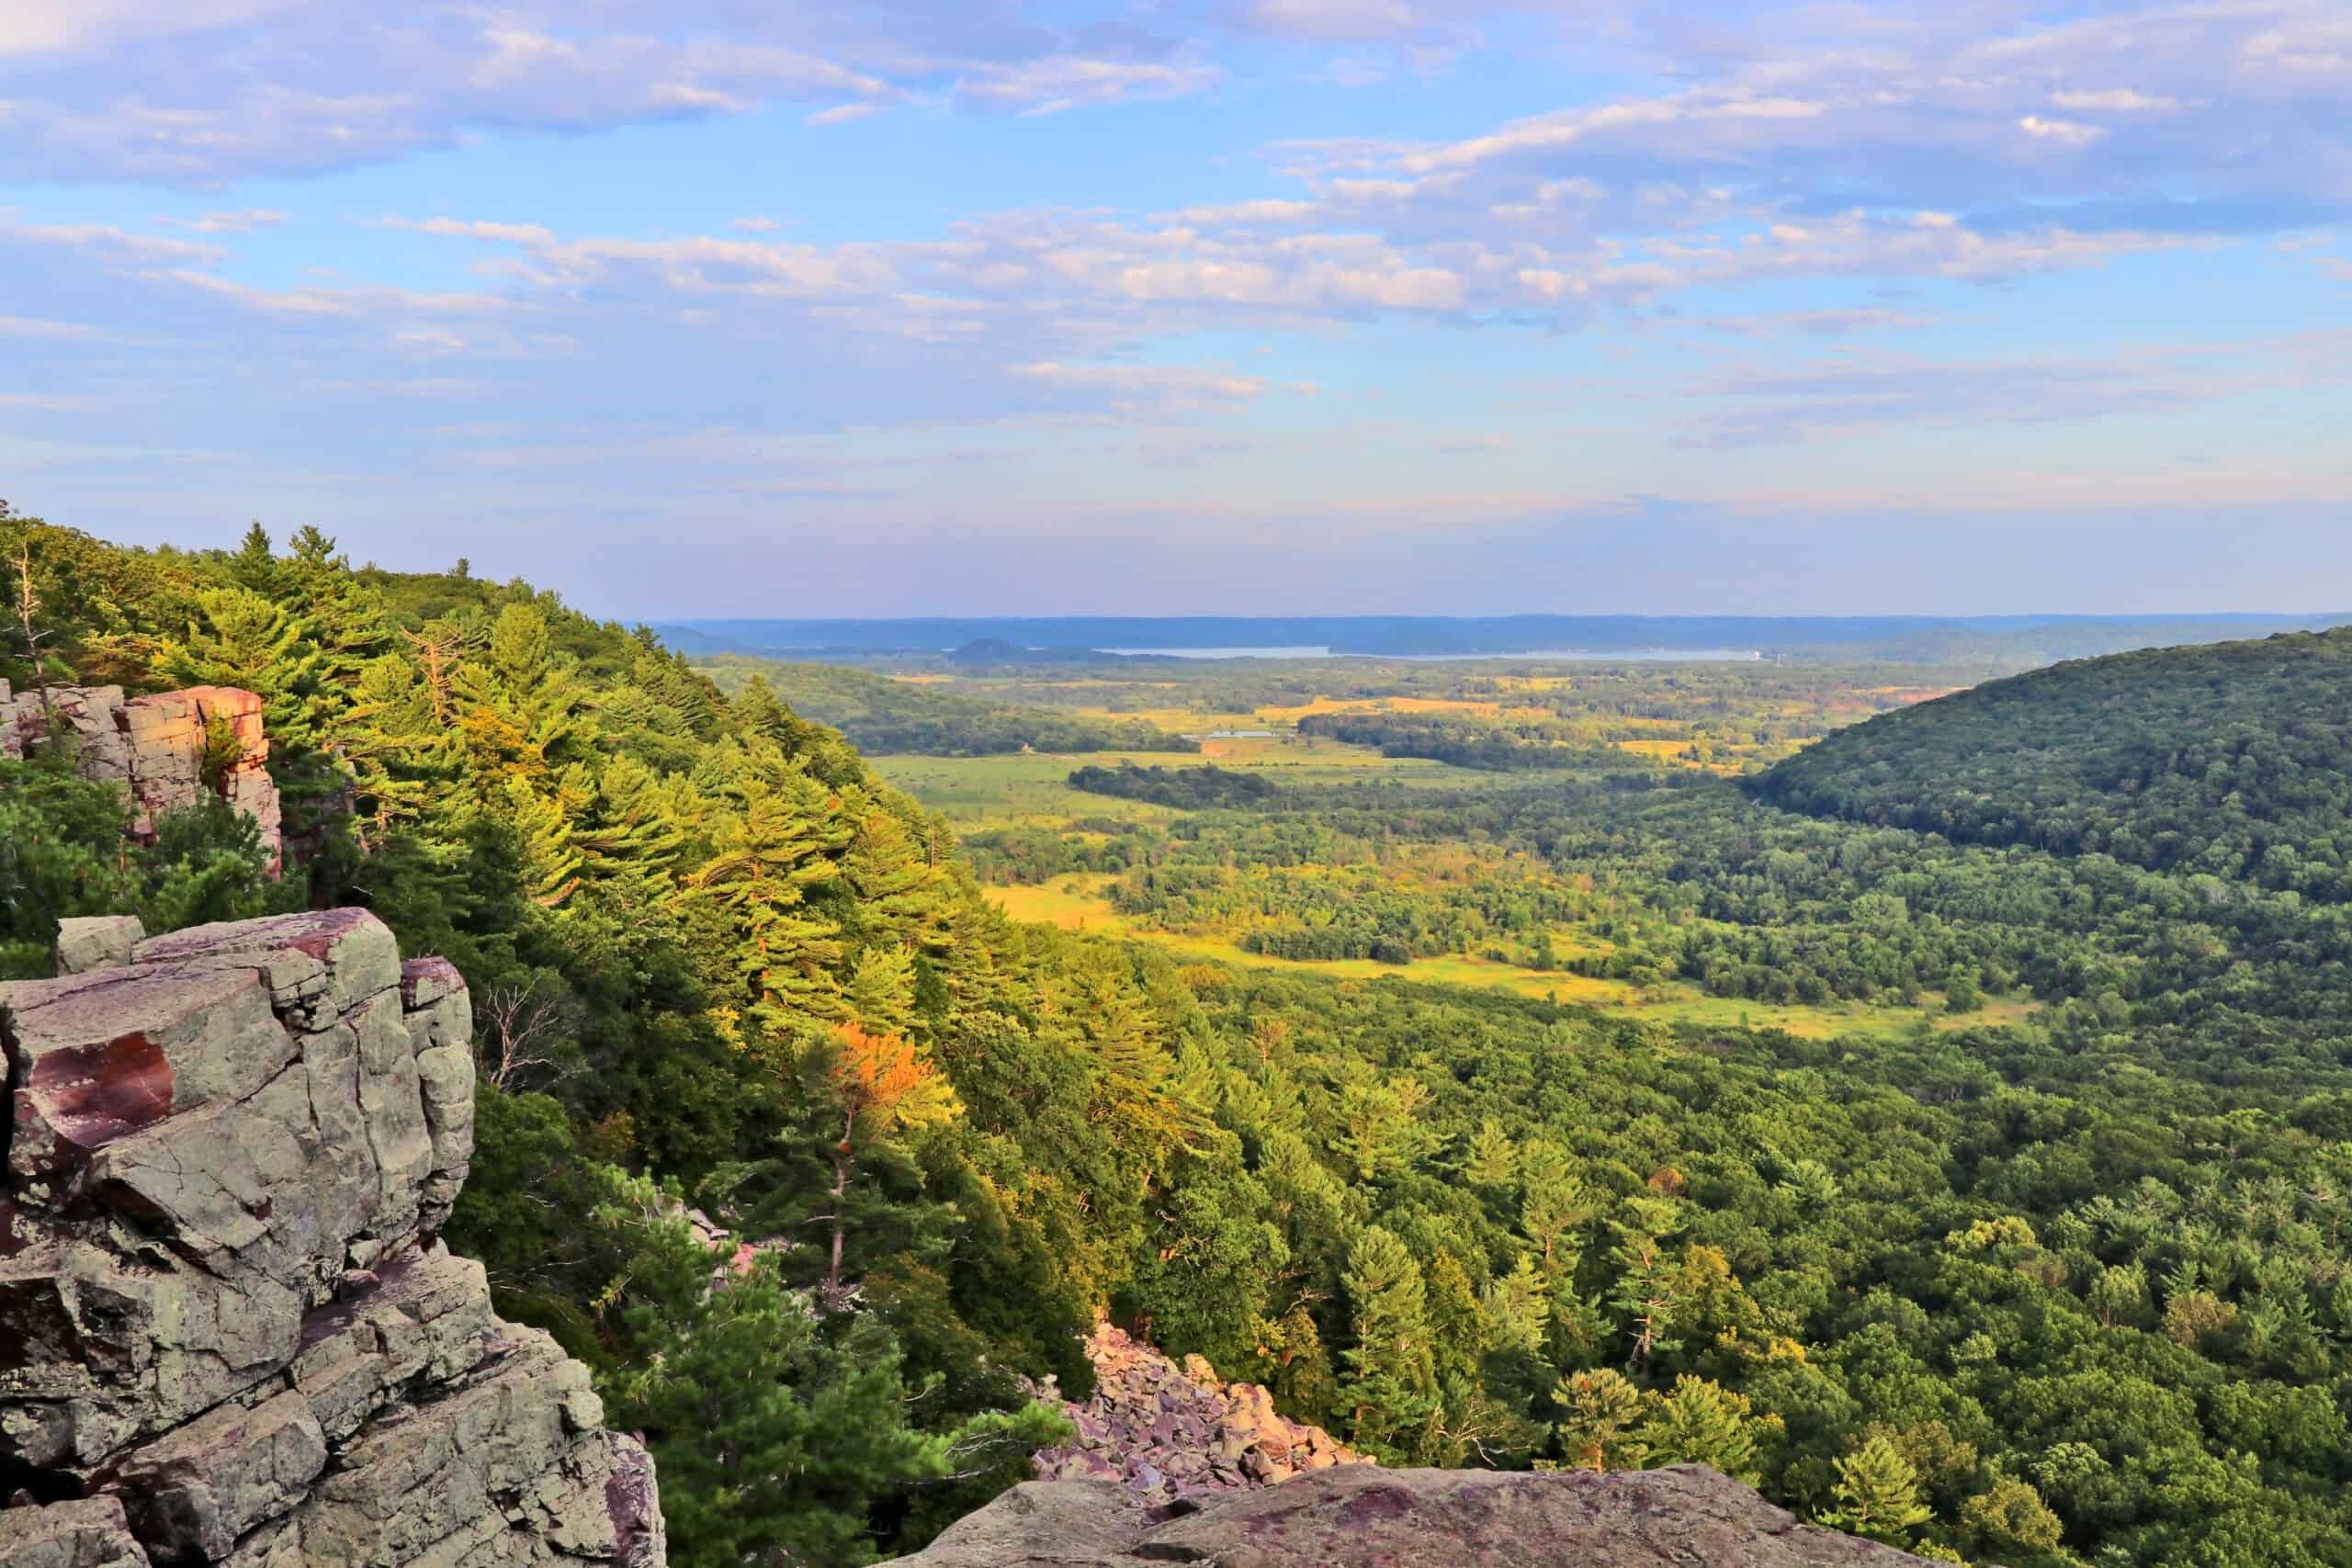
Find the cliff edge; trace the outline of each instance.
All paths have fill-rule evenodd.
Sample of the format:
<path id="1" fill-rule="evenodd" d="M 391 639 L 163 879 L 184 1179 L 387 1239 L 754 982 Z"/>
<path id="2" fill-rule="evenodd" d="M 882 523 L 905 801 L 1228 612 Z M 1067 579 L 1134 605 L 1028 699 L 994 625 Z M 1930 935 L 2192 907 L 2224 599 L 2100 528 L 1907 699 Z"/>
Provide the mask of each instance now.
<path id="1" fill-rule="evenodd" d="M 1212 1568 L 1631 1568 L 1639 1564 L 1686 1564 L 1714 1568 L 1920 1568 L 1923 1560 L 1884 1546 L 1803 1524 L 1736 1482 L 1698 1466 L 1607 1473 L 1411 1470 L 1345 1465 L 1306 1472 L 1276 1486 L 1223 1492 L 1154 1510 L 1130 1487 L 1110 1481 L 1025 1483 L 953 1526 L 922 1553 L 898 1560 L 899 1568 L 1141 1568 L 1149 1563 L 1183 1562 Z"/>
<path id="2" fill-rule="evenodd" d="M 144 941 L 127 920 L 68 921 L 60 951 L 77 974 L 0 986 L 8 1115 L 0 1131 L 0 1568 L 226 1563 L 253 1568 L 591 1564 L 661 1568 L 665 1551 L 651 1460 L 634 1439 L 607 1431 L 587 1372 L 545 1335 L 496 1318 L 481 1265 L 450 1254 L 436 1238 L 465 1179 L 472 1145 L 474 1066 L 466 987 L 446 960 L 401 961 L 390 931 L 366 911 L 338 910 L 204 927 Z"/>

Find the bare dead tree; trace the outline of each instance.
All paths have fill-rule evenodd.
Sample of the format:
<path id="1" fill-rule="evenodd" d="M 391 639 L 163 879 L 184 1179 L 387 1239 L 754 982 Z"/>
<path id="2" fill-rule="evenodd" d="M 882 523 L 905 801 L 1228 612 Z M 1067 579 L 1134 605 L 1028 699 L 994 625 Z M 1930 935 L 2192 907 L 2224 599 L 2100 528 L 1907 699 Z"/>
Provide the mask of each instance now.
<path id="1" fill-rule="evenodd" d="M 548 1053 L 568 1022 L 568 1010 L 559 998 L 543 993 L 536 981 L 527 985 L 493 987 L 478 1004 L 478 1015 L 490 1025 L 496 1059 L 489 1067 L 490 1080 L 503 1091 L 516 1092 L 525 1075 L 544 1067 L 563 1075 L 562 1064 Z"/>
<path id="2" fill-rule="evenodd" d="M 46 669 L 45 645 L 54 634 L 37 628 L 40 602 L 31 576 L 28 537 L 19 537 L 15 566 L 17 581 L 12 607 L 40 699 L 48 728 L 53 733 L 55 722 Z M 0 515 L 6 515 L 5 508 L 0 508 Z"/>

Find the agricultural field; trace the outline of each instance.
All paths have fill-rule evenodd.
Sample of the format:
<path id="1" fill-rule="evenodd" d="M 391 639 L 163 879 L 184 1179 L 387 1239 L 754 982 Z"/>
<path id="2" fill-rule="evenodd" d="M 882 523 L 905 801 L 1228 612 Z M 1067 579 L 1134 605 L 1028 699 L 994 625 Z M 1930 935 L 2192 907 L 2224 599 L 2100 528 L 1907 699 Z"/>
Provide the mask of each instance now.
<path id="1" fill-rule="evenodd" d="M 1202 739 L 1198 752 L 1112 750 L 1086 753 L 1032 753 L 967 758 L 897 754 L 874 757 L 871 764 L 886 781 L 922 801 L 962 830 L 983 828 L 1058 822 L 1074 818 L 1114 818 L 1125 821 L 1166 821 L 1182 814 L 1170 808 L 1078 792 L 1065 782 L 1080 764 L 1177 767 L 1213 763 L 1220 767 L 1262 771 L 1284 790 L 1474 790 L 1492 786 L 1491 777 L 1425 759 L 1385 757 L 1368 748 L 1293 735 Z"/>
<path id="2" fill-rule="evenodd" d="M 2034 1005 L 1992 972 L 1990 987 L 1950 980 L 1946 960 L 1882 968 L 1885 979 L 1818 977 L 1778 950 L 1819 935 L 1790 930 L 1768 900 L 1756 911 L 1702 910 L 1687 904 L 1689 831 L 1644 820 L 1638 812 L 1695 787 L 1715 813 L 1744 810 L 1737 778 L 1845 719 L 1934 694 L 1934 685 L 1894 686 L 1880 672 L 1659 671 L 1634 668 L 1517 672 L 1453 667 L 1249 669 L 1153 661 L 1130 676 L 909 673 L 927 692 L 1010 714 L 1047 694 L 1064 723 L 1149 726 L 1168 745 L 955 756 L 899 752 L 873 759 L 879 775 L 936 813 L 966 844 L 989 899 L 1014 918 L 1159 947 L 1187 961 L 1372 985 L 1403 981 L 1496 990 L 1674 1024 L 1777 1027 L 1804 1038 L 1875 1037 L 2027 1021 Z"/>
<path id="3" fill-rule="evenodd" d="M 1105 892 L 1106 877 L 1087 874 L 1044 885 L 998 885 L 984 889 L 989 899 L 1014 919 L 1120 940 L 1145 940 L 1186 959 L 1362 983 L 1410 982 L 1487 988 L 1572 1005 L 1623 1011 L 1652 1021 L 1724 1028 L 1770 1027 L 1804 1038 L 1899 1035 L 1928 1027 L 1938 1031 L 2023 1023 L 2033 1011 L 2030 1002 L 2005 999 L 1967 1014 L 1850 1004 L 1822 1006 L 1761 1004 L 1712 997 L 1687 984 L 1648 988 L 1555 970 L 1541 971 L 1461 953 L 1418 958 L 1402 966 L 1364 958 L 1306 962 L 1251 953 L 1230 942 L 1171 934 L 1141 925 L 1118 911 Z M 1573 933 L 1559 932 L 1564 947 Z"/>

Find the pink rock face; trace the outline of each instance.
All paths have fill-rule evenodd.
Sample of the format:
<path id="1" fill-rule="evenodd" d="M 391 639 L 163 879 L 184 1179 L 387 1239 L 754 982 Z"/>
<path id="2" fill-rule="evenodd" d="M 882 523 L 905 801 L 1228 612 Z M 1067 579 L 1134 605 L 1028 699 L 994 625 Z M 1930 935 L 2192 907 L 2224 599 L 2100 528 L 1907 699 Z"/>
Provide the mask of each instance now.
<path id="1" fill-rule="evenodd" d="M 7 987 L 8 1015 L 0 1029 L 15 1087 L 7 1167 L 21 1199 L 37 1199 L 99 1150 L 154 1123 L 215 1099 L 247 1095 L 290 1059 L 292 1048 L 270 1014 L 268 998 L 251 970 L 216 969 L 183 976 L 126 967 Z"/>
<path id="2" fill-rule="evenodd" d="M 214 793 L 256 821 L 273 878 L 282 870 L 283 840 L 280 798 L 266 767 L 269 752 L 259 695 L 239 688 L 208 686 L 126 699 L 119 687 L 51 687 L 45 706 L 40 693 L 14 693 L 0 682 L 0 757 L 17 758 L 52 734 L 73 747 L 78 771 L 88 779 L 124 784 L 130 798 L 129 835 L 139 843 L 153 842 L 159 818 Z M 216 776 L 208 777 L 205 752 L 209 725 L 224 720 L 239 744 L 238 755 Z"/>
<path id="3" fill-rule="evenodd" d="M 1224 1382 L 1203 1358 L 1189 1355 L 1181 1367 L 1109 1323 L 1099 1323 L 1085 1346 L 1096 1374 L 1096 1393 L 1086 1405 L 1063 1405 L 1076 1430 L 1071 1441 L 1035 1455 L 1035 1473 L 1046 1480 L 1115 1479 L 1153 1505 L 1276 1484 L 1305 1470 L 1372 1463 L 1317 1427 L 1288 1421 L 1274 1410 L 1270 1393 L 1257 1384 Z"/>
<path id="4" fill-rule="evenodd" d="M 48 1121 L 59 1142 L 86 1153 L 170 1114 L 173 1077 L 164 1052 L 142 1032 L 135 1032 L 84 1049 L 64 1048 L 41 1057 L 28 1076 L 24 1094 L 32 1101 L 45 1103 Z"/>

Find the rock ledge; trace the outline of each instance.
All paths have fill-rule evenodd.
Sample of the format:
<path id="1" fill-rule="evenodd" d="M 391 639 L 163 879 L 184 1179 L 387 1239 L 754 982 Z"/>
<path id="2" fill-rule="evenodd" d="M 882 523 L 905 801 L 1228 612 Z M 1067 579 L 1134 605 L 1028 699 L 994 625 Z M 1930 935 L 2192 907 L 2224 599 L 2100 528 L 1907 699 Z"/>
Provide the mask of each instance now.
<path id="1" fill-rule="evenodd" d="M 390 931 L 365 911 L 343 910 L 204 927 L 147 941 L 119 921 L 68 921 L 60 946 L 76 974 L 0 987 L 8 1117 L 0 1122 L 0 1568 L 113 1568 L 116 1564 L 480 1568 L 564 1563 L 662 1568 L 665 1551 L 651 1461 L 636 1440 L 607 1431 L 587 1372 L 544 1334 L 496 1319 L 481 1265 L 451 1255 L 436 1238 L 464 1180 L 472 1147 L 474 1073 L 469 1001 L 455 969 L 437 958 L 402 962 Z"/>
<path id="2" fill-rule="evenodd" d="M 1632 1568 L 1648 1564 L 1713 1568 L 1918 1568 L 1923 1560 L 1884 1546 L 1804 1525 L 1744 1485 L 1699 1466 L 1603 1474 L 1579 1471 L 1521 1473 L 1343 1466 L 1311 1472 L 1277 1486 L 1223 1494 L 1153 1510 L 1131 1489 L 1110 1481 L 1026 1483 L 953 1526 L 922 1553 L 899 1560 L 901 1568 L 1139 1568 L 1177 1562 L 1212 1568 Z"/>

